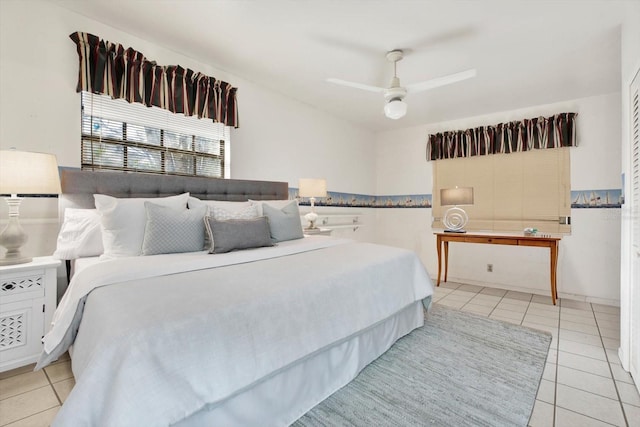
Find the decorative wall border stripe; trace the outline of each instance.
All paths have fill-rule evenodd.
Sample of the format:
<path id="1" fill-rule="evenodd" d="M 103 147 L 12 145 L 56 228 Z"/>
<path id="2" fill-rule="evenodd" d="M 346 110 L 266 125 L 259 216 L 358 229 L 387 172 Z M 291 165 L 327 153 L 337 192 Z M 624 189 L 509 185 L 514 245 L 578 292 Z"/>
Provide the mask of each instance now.
<path id="1" fill-rule="evenodd" d="M 606 190 L 585 190 L 571 191 L 571 202 L 572 200 L 571 208 L 621 208 L 622 200 L 622 189 L 608 189 Z"/>
<path id="2" fill-rule="evenodd" d="M 350 207 L 369 208 L 432 208 L 432 194 L 388 195 L 375 196 L 352 193 L 333 192 L 329 190 L 327 198 L 320 198 L 314 202 L 316 206 Z M 609 189 L 607 190 L 585 190 L 571 191 L 572 209 L 587 208 L 621 208 L 622 198 L 622 189 Z M 310 206 L 309 198 L 298 198 L 298 188 L 289 187 L 289 199 L 298 199 L 301 206 Z"/>
<path id="3" fill-rule="evenodd" d="M 315 203 L 316 206 L 343 207 L 376 208 L 431 208 L 432 194 L 398 195 L 394 195 L 376 196 L 351 193 L 333 192 L 329 190 L 327 198 L 318 198 Z M 310 206 L 309 198 L 299 198 L 297 188 L 289 187 L 289 199 L 298 199 L 301 206 Z"/>

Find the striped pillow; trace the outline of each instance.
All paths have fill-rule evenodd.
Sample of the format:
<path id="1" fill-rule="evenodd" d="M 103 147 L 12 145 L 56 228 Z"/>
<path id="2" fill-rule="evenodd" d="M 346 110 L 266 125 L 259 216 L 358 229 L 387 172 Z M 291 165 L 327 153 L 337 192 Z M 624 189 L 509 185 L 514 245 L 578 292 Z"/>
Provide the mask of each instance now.
<path id="1" fill-rule="evenodd" d="M 222 208 L 218 206 L 210 206 L 210 215 L 215 219 L 219 221 L 223 220 L 240 219 L 250 219 L 258 217 L 258 211 L 256 207 L 252 205 L 249 205 L 239 210 L 233 211 Z"/>

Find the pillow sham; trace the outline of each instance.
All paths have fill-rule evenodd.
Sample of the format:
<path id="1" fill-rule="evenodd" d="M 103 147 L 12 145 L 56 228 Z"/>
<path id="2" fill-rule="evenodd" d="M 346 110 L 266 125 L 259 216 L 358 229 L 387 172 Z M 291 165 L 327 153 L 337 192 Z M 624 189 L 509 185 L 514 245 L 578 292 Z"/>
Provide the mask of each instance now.
<path id="1" fill-rule="evenodd" d="M 249 206 L 252 206 L 252 203 L 248 201 L 242 201 L 238 202 L 232 201 L 205 200 L 203 200 L 193 197 L 188 197 L 188 206 L 190 209 L 196 207 L 203 206 L 207 206 L 211 210 L 213 206 L 224 209 L 230 212 L 236 212 L 244 209 Z"/>
<path id="2" fill-rule="evenodd" d="M 268 203 L 264 203 L 262 207 L 264 215 L 268 217 L 271 237 L 274 242 L 278 242 L 303 238 L 304 236 L 298 206 L 296 201 L 292 201 L 279 209 Z"/>
<path id="3" fill-rule="evenodd" d="M 103 258 L 134 256 L 140 255 L 144 238 L 146 220 L 145 201 L 149 201 L 155 204 L 171 207 L 175 209 L 185 209 L 189 193 L 185 193 L 180 195 L 161 198 L 117 198 L 105 195 L 95 194 L 94 197 L 97 210 L 100 215 L 104 249 Z"/>
<path id="4" fill-rule="evenodd" d="M 146 214 L 146 222 L 142 250 L 142 255 L 151 255 L 202 251 L 204 247 L 205 226 L 203 221 L 207 210 L 205 206 L 189 209 L 178 209 L 153 203 L 148 201 L 144 203 Z"/>
<path id="5" fill-rule="evenodd" d="M 258 217 L 258 211 L 256 207 L 252 205 L 247 206 L 241 209 L 235 210 L 230 211 L 224 208 L 215 205 L 210 207 L 210 216 L 211 216 L 218 220 L 241 219 L 249 219 Z"/>
<path id="6" fill-rule="evenodd" d="M 225 253 L 236 250 L 273 246 L 269 229 L 269 225 L 266 217 L 260 217 L 249 219 L 240 219 L 218 220 L 209 216 L 205 218 L 205 225 L 210 238 L 214 243 L 209 252 L 214 254 Z"/>
<path id="7" fill-rule="evenodd" d="M 288 205 L 293 202 L 297 205 L 297 200 L 288 200 L 290 199 L 282 200 L 270 200 L 258 201 L 249 199 L 249 202 L 257 208 L 259 216 L 263 216 L 263 204 L 267 204 L 275 208 L 280 209 Z"/>
<path id="8" fill-rule="evenodd" d="M 101 255 L 104 251 L 103 247 L 100 217 L 96 209 L 84 209 L 66 208 L 64 212 L 64 217 L 62 225 L 57 238 L 57 244 L 56 249 L 53 254 L 54 258 L 62 260 L 71 260 L 83 257 L 89 257 Z"/>

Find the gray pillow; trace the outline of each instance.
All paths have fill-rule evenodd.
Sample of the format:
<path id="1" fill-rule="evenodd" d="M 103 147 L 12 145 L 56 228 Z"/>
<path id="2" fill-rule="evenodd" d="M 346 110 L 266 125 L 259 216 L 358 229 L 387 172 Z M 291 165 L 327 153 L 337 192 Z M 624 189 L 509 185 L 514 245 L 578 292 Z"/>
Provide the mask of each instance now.
<path id="1" fill-rule="evenodd" d="M 213 246 L 209 253 L 224 253 L 237 250 L 269 246 L 273 246 L 271 239 L 267 218 L 263 217 L 259 217 L 250 219 L 240 219 L 218 220 L 212 217 L 207 216 L 204 221 L 210 240 L 214 242 Z"/>
<path id="2" fill-rule="evenodd" d="M 264 215 L 268 218 L 271 236 L 274 242 L 278 242 L 303 238 L 304 237 L 298 206 L 295 200 L 279 209 L 266 203 L 262 206 Z"/>
<path id="3" fill-rule="evenodd" d="M 150 202 L 145 202 L 146 222 L 142 251 L 142 255 L 149 255 L 200 251 L 204 249 L 204 240 L 205 232 L 203 220 L 207 210 L 206 206 L 192 209 L 176 209 L 171 207 L 158 205 Z"/>

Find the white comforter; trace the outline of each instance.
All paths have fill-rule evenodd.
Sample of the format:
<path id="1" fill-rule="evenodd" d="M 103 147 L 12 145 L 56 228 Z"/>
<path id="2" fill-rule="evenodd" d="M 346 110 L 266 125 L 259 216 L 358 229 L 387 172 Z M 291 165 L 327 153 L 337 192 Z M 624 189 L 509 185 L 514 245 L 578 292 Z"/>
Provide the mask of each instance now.
<path id="1" fill-rule="evenodd" d="M 73 368 L 76 384 L 53 425 L 86 426 L 169 425 L 185 418 L 205 407 L 210 408 L 275 372 L 383 321 L 409 305 L 432 294 L 433 287 L 424 267 L 413 252 L 389 247 L 318 237 L 279 246 L 221 255 L 191 254 L 133 258 L 98 263 L 77 274 L 54 317 L 54 328 L 45 338 L 45 352 L 54 356 L 74 340 Z"/>

